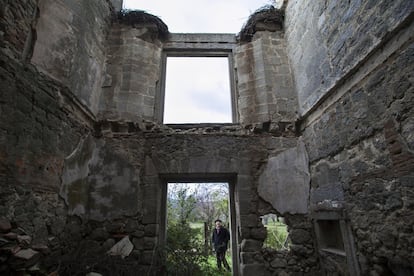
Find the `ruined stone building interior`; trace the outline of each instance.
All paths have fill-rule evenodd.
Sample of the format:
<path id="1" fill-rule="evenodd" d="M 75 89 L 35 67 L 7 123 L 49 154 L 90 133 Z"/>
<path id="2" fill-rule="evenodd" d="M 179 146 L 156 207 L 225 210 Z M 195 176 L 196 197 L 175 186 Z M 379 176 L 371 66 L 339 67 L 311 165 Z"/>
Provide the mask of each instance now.
<path id="1" fill-rule="evenodd" d="M 160 18 L 144 12 L 121 13 L 122 0 L 0 0 L 0 275 L 85 275 L 93 271 L 102 275 L 164 275 L 165 269 L 161 252 L 165 241 L 165 192 L 168 181 L 221 181 L 229 183 L 231 218 L 230 222 L 233 275 L 392 275 L 405 276 L 414 274 L 414 0 L 284 0 L 282 7 L 262 9 L 251 15 L 238 34 L 212 33 L 171 33 Z M 173 56 L 211 56 L 227 58 L 229 63 L 232 123 L 163 124 L 166 59 Z M 287 251 L 263 249 L 266 232 L 260 217 L 270 213 L 285 217 L 291 243 Z M 122 239 L 130 248 L 123 258 L 106 253 Z"/>

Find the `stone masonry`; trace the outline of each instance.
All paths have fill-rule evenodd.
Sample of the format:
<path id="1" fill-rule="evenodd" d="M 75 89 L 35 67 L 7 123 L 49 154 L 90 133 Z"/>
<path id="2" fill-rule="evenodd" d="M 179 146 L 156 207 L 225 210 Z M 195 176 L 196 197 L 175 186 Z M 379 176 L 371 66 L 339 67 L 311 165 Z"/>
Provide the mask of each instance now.
<path id="1" fill-rule="evenodd" d="M 414 275 L 414 76 L 414 2 L 401 0 L 391 1 L 354 0 L 350 1 L 285 1 L 282 10 L 262 11 L 251 17 L 241 33 L 249 36 L 230 34 L 165 34 L 163 22 L 154 16 L 138 12 L 134 21 L 123 21 L 116 15 L 122 6 L 121 0 L 82 1 L 66 0 L 0 1 L 0 275 L 86 275 L 93 272 L 102 275 L 165 275 L 166 271 L 163 255 L 166 227 L 166 183 L 171 180 L 194 181 L 216 180 L 230 182 L 231 204 L 231 249 L 234 275 Z M 180 53 L 186 56 L 199 55 L 228 57 L 231 69 L 233 124 L 164 125 L 161 121 L 166 57 Z M 290 250 L 273 250 L 262 247 L 267 232 L 259 217 L 270 213 L 284 217 L 289 230 Z"/>

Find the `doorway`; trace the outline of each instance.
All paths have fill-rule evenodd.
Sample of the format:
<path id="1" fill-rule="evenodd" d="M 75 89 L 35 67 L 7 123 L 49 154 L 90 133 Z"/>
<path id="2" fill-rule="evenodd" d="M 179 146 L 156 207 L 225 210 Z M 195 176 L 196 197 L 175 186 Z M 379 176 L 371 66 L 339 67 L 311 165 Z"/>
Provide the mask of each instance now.
<path id="1" fill-rule="evenodd" d="M 214 227 L 214 221 L 218 219 L 222 220 L 225 227 L 229 230 L 230 236 L 229 246 L 226 253 L 228 262 L 232 268 L 232 272 L 225 275 L 237 275 L 238 271 L 237 244 L 235 226 L 234 181 L 230 181 L 226 179 L 219 180 L 215 179 L 192 180 L 184 179 L 166 179 L 163 182 L 162 218 L 161 219 L 160 243 L 164 249 L 167 268 L 173 271 L 184 267 L 188 270 L 200 270 L 214 272 L 216 268 L 216 258 L 211 245 L 211 238 Z"/>

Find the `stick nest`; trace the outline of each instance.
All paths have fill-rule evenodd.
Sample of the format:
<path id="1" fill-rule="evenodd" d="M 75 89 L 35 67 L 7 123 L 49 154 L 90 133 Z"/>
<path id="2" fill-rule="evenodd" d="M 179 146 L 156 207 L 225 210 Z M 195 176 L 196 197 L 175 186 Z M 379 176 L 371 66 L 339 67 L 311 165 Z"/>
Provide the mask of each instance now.
<path id="1" fill-rule="evenodd" d="M 267 5 L 257 10 L 252 14 L 249 17 L 248 21 L 244 25 L 241 31 L 239 32 L 238 37 L 239 41 L 244 42 L 250 42 L 257 31 L 264 30 L 276 31 L 276 29 L 283 30 L 284 13 L 283 9 L 277 9 L 271 5 Z"/>
<path id="2" fill-rule="evenodd" d="M 155 26 L 158 33 L 158 38 L 162 40 L 166 40 L 169 34 L 168 27 L 159 17 L 153 15 L 146 12 L 142 10 L 121 10 L 118 14 L 118 22 L 122 24 L 133 26 L 138 25 L 151 25 Z"/>

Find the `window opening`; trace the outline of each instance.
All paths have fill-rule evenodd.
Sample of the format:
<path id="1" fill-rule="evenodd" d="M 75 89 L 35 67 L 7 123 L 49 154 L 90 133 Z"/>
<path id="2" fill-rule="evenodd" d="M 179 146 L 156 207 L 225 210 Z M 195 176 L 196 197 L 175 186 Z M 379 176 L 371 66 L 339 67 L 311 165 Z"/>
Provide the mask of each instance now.
<path id="1" fill-rule="evenodd" d="M 166 66 L 163 123 L 168 124 L 205 123 L 232 123 L 232 110 L 230 81 L 229 62 L 227 57 L 167 57 Z"/>
<path id="2" fill-rule="evenodd" d="M 211 253 L 213 249 L 211 243 L 215 220 L 219 219 L 223 221 L 223 225 L 230 233 L 229 190 L 228 183 L 167 183 L 167 241 L 166 246 L 167 268 L 168 273 L 172 275 L 204 275 L 213 271 L 217 272 L 217 264 L 216 255 Z M 232 261 L 230 248 L 231 240 L 228 243 L 226 254 L 227 263 L 231 266 Z"/>
<path id="3" fill-rule="evenodd" d="M 267 235 L 263 245 L 264 248 L 269 248 L 277 250 L 285 250 L 289 249 L 290 242 L 288 233 L 288 229 L 283 217 L 280 217 L 275 214 L 270 213 L 263 216 L 261 216 L 262 222 L 267 231 Z"/>
<path id="4" fill-rule="evenodd" d="M 339 220 L 317 220 L 317 228 L 316 226 L 317 235 L 319 238 L 319 247 L 323 250 L 329 251 L 340 254 L 345 254 L 344 248 L 344 244 Z"/>

